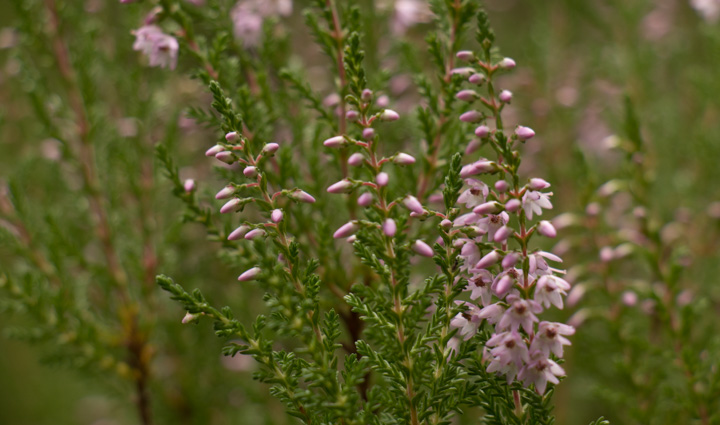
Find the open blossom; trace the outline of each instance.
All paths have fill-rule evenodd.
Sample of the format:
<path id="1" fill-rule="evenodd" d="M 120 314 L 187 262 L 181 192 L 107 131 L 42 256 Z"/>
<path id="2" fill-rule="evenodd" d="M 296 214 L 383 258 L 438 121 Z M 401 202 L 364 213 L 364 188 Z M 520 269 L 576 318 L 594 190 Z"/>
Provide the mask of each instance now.
<path id="1" fill-rule="evenodd" d="M 468 208 L 472 208 L 485 202 L 486 199 L 489 193 L 489 187 L 484 183 L 474 179 L 466 179 L 466 184 L 470 187 L 462 193 L 458 199 L 458 203 L 464 204 Z"/>
<path id="2" fill-rule="evenodd" d="M 507 298 L 510 306 L 504 314 L 497 326 L 501 329 L 508 329 L 515 331 L 522 327 L 528 334 L 533 333 L 533 324 L 539 320 L 534 314 L 542 312 L 542 307 L 536 302 L 532 300 L 525 300 L 514 294 L 510 294 Z"/>
<path id="3" fill-rule="evenodd" d="M 235 37 L 243 42 L 244 47 L 254 47 L 259 44 L 264 20 L 269 17 L 274 16 L 289 16 L 292 12 L 292 0 L 240 0 L 234 7 L 231 12 L 231 17 L 233 24 L 233 32 Z"/>
<path id="4" fill-rule="evenodd" d="M 533 352 L 538 351 L 547 357 L 552 353 L 559 357 L 563 357 L 563 345 L 571 345 L 570 341 L 562 335 L 573 335 L 575 331 L 574 327 L 561 323 L 556 323 L 544 321 L 538 325 L 538 331 L 533 339 L 530 349 Z"/>
<path id="5" fill-rule="evenodd" d="M 549 199 L 553 192 L 543 193 L 536 191 L 529 190 L 523 195 L 522 202 L 522 206 L 525 211 L 527 219 L 531 220 L 534 214 L 540 216 L 542 213 L 542 209 L 552 209 L 553 207 Z"/>
<path id="6" fill-rule="evenodd" d="M 136 51 L 140 51 L 147 56 L 151 67 L 157 67 L 175 69 L 177 61 L 179 45 L 175 38 L 162 32 L 160 28 L 154 25 L 146 25 L 133 32 L 136 38 L 132 48 Z"/>
<path id="7" fill-rule="evenodd" d="M 555 362 L 544 356 L 538 352 L 532 354 L 531 362 L 525 365 L 518 374 L 518 378 L 526 385 L 534 384 L 538 393 L 543 394 L 549 381 L 554 384 L 560 383 L 557 377 L 565 375 L 565 371 Z"/>

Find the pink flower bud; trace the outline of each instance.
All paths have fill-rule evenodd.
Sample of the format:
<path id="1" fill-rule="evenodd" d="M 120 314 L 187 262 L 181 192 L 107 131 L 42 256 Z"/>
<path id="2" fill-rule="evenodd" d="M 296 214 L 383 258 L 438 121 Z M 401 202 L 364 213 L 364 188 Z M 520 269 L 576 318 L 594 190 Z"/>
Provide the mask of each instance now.
<path id="1" fill-rule="evenodd" d="M 279 148 L 279 144 L 275 143 L 267 143 L 263 148 L 261 152 L 263 155 L 268 156 L 274 154 Z"/>
<path id="2" fill-rule="evenodd" d="M 352 182 L 346 179 L 340 181 L 333 184 L 327 188 L 327 192 L 335 194 L 344 193 L 350 193 L 353 189 L 354 186 Z"/>
<path id="3" fill-rule="evenodd" d="M 485 82 L 487 80 L 486 79 L 485 75 L 479 73 L 475 73 L 469 77 L 468 81 L 473 84 L 479 85 Z"/>
<path id="4" fill-rule="evenodd" d="M 213 157 L 220 152 L 224 151 L 225 149 L 223 146 L 219 145 L 215 145 L 206 151 L 205 154 L 208 157 Z"/>
<path id="5" fill-rule="evenodd" d="M 314 203 L 316 199 L 306 192 L 299 189 L 297 189 L 294 191 L 287 195 L 289 198 L 299 202 L 310 203 Z"/>
<path id="6" fill-rule="evenodd" d="M 452 228 L 453 224 L 449 219 L 443 219 L 440 224 L 441 227 L 446 230 Z"/>
<path id="7" fill-rule="evenodd" d="M 498 193 L 502 193 L 506 192 L 509 188 L 509 184 L 507 181 L 503 180 L 498 180 L 494 185 L 495 188 Z"/>
<path id="8" fill-rule="evenodd" d="M 363 139 L 368 140 L 372 140 L 375 136 L 375 132 L 373 128 L 365 128 L 364 130 L 363 128 L 362 135 Z"/>
<path id="9" fill-rule="evenodd" d="M 498 297 L 503 298 L 512 287 L 513 279 L 510 275 L 506 274 L 496 283 L 494 290 Z"/>
<path id="10" fill-rule="evenodd" d="M 464 51 L 459 51 L 456 53 L 456 57 L 461 60 L 464 61 L 470 62 L 475 60 L 475 56 L 473 52 L 468 50 L 462 50 Z"/>
<path id="11" fill-rule="evenodd" d="M 538 223 L 537 228 L 538 233 L 546 237 L 550 238 L 554 238 L 558 235 L 555 228 L 548 220 L 543 220 Z"/>
<path id="12" fill-rule="evenodd" d="M 507 226 L 502 226 L 495 232 L 493 236 L 493 240 L 496 242 L 503 242 L 508 239 L 508 237 L 512 235 L 513 231 L 513 229 Z"/>
<path id="13" fill-rule="evenodd" d="M 215 155 L 216 159 L 227 164 L 231 164 L 235 161 L 236 157 L 235 156 L 232 152 L 226 151 L 222 151 Z"/>
<path id="14" fill-rule="evenodd" d="M 505 209 L 509 212 L 516 212 L 521 206 L 521 201 L 517 199 L 511 199 L 505 203 Z"/>
<path id="15" fill-rule="evenodd" d="M 344 238 L 349 236 L 355 233 L 358 229 L 357 224 L 351 221 L 342 226 L 335 232 L 333 236 L 335 239 Z"/>
<path id="16" fill-rule="evenodd" d="M 215 195 L 215 199 L 221 200 L 222 199 L 226 199 L 230 197 L 234 194 L 236 188 L 232 185 L 227 185 L 229 186 L 226 186 L 222 189 Z"/>
<path id="17" fill-rule="evenodd" d="M 482 257 L 476 264 L 474 268 L 477 269 L 484 269 L 495 264 L 500 260 L 501 256 L 499 252 L 494 250 Z"/>
<path id="18" fill-rule="evenodd" d="M 501 263 L 501 265 L 504 269 L 508 269 L 514 266 L 518 261 L 520 259 L 520 255 L 514 252 L 511 252 L 506 255 L 503 259 Z"/>
<path id="19" fill-rule="evenodd" d="M 325 140 L 323 143 L 325 147 L 332 148 L 339 148 L 344 146 L 347 144 L 347 140 L 342 136 L 336 136 Z"/>
<path id="20" fill-rule="evenodd" d="M 182 324 L 185 324 L 192 323 L 196 322 L 200 315 L 201 314 L 192 314 L 188 312 L 185 315 L 182 320 Z"/>
<path id="21" fill-rule="evenodd" d="M 243 171 L 243 175 L 244 173 L 245 177 L 252 178 L 256 177 L 258 174 L 258 170 L 256 167 L 252 166 L 247 166 Z"/>
<path id="22" fill-rule="evenodd" d="M 230 241 L 242 239 L 250 229 L 250 226 L 246 225 L 241 225 L 228 235 L 227 240 L 232 240 Z"/>
<path id="23" fill-rule="evenodd" d="M 382 187 L 386 186 L 389 182 L 389 176 L 388 174 L 384 172 L 380 172 L 376 177 L 375 181 L 378 185 Z"/>
<path id="24" fill-rule="evenodd" d="M 220 213 L 229 213 L 239 211 L 240 207 L 241 201 L 239 198 L 233 198 L 222 206 L 220 210 Z"/>
<path id="25" fill-rule="evenodd" d="M 498 207 L 497 203 L 494 201 L 490 201 L 484 203 L 477 206 L 473 209 L 473 213 L 480 215 L 489 214 L 497 212 L 499 208 Z"/>
<path id="26" fill-rule="evenodd" d="M 498 97 L 499 98 L 501 102 L 506 103 L 510 102 L 512 99 L 512 92 L 511 92 L 507 90 L 502 90 Z"/>
<path id="27" fill-rule="evenodd" d="M 362 101 L 367 102 L 371 101 L 373 97 L 373 92 L 369 89 L 364 89 L 361 93 L 361 99 Z"/>
<path id="28" fill-rule="evenodd" d="M 190 193 L 194 191 L 196 186 L 195 183 L 196 182 L 192 179 L 186 179 L 183 186 L 186 193 Z"/>
<path id="29" fill-rule="evenodd" d="M 282 210 L 280 209 L 274 209 L 271 214 L 271 219 L 274 223 L 278 223 L 281 221 L 282 221 L 284 215 Z"/>
<path id="30" fill-rule="evenodd" d="M 353 154 L 348 158 L 348 165 L 352 166 L 357 167 L 362 165 L 365 159 L 364 155 L 358 152 Z"/>
<path id="31" fill-rule="evenodd" d="M 499 67 L 505 69 L 513 69 L 516 65 L 515 61 L 513 59 L 506 57 L 498 64 Z"/>
<path id="32" fill-rule="evenodd" d="M 396 233 L 397 229 L 397 228 L 396 224 L 394 220 L 390 218 L 387 218 L 384 222 L 382 228 L 383 228 L 383 232 L 386 236 L 390 237 L 394 237 Z"/>
<path id="33" fill-rule="evenodd" d="M 542 190 L 547 188 L 551 186 L 551 184 L 544 180 L 540 178 L 531 178 L 529 184 L 530 189 L 535 190 Z"/>
<path id="34" fill-rule="evenodd" d="M 408 208 L 411 211 L 421 215 L 425 213 L 425 211 L 418 199 L 413 196 L 409 195 L 403 199 L 403 203 L 407 209 Z"/>
<path id="35" fill-rule="evenodd" d="M 386 109 L 381 113 L 380 118 L 383 121 L 395 121 L 399 119 L 399 114 L 396 112 L 390 109 Z"/>
<path id="36" fill-rule="evenodd" d="M 351 235 L 350 237 L 346 238 L 346 242 L 350 244 L 352 244 L 357 240 L 357 236 L 355 235 Z"/>
<path id="37" fill-rule="evenodd" d="M 258 267 L 254 267 L 250 269 L 249 269 L 241 274 L 238 278 L 238 281 L 249 281 L 253 280 L 260 274 L 262 270 Z"/>
<path id="38" fill-rule="evenodd" d="M 485 138 L 490 134 L 490 130 L 488 126 L 484 125 L 480 125 L 482 126 L 478 126 L 475 130 L 475 135 L 480 138 Z"/>
<path id="39" fill-rule="evenodd" d="M 408 154 L 404 153 L 400 152 L 402 153 L 399 153 L 394 157 L 393 162 L 400 165 L 407 165 L 414 164 L 417 160 L 412 156 Z"/>
<path id="40" fill-rule="evenodd" d="M 480 96 L 473 90 L 466 89 L 468 90 L 463 90 L 457 93 L 456 96 L 457 99 L 462 101 L 471 102 L 477 99 Z"/>
<path id="41" fill-rule="evenodd" d="M 366 192 L 359 196 L 357 201 L 358 205 L 363 206 L 361 207 L 366 207 L 372 203 L 373 197 L 371 193 L 367 192 Z"/>
<path id="42" fill-rule="evenodd" d="M 517 136 L 519 140 L 528 140 L 534 137 L 535 133 L 531 128 L 522 126 L 518 126 L 515 131 L 515 133 Z"/>
<path id="43" fill-rule="evenodd" d="M 622 295 L 622 301 L 626 306 L 631 307 L 635 306 L 637 304 L 638 298 L 636 294 L 634 292 L 630 291 L 625 291 Z"/>
<path id="44" fill-rule="evenodd" d="M 262 229 L 253 229 L 248 232 L 244 237 L 247 240 L 252 240 L 259 237 L 263 237 L 264 236 L 266 232 Z"/>
<path id="45" fill-rule="evenodd" d="M 359 112 L 354 110 L 348 110 L 346 113 L 346 119 L 349 121 L 353 122 L 358 120 L 359 118 Z"/>
<path id="46" fill-rule="evenodd" d="M 455 68 L 451 70 L 451 74 L 456 75 L 465 76 L 469 76 L 476 71 L 471 67 L 462 67 L 460 68 Z"/>
<path id="47" fill-rule="evenodd" d="M 225 137 L 226 141 L 232 143 L 237 141 L 240 140 L 238 133 L 233 131 L 226 134 Z"/>
<path id="48" fill-rule="evenodd" d="M 412 248 L 413 250 L 420 255 L 426 257 L 431 257 L 435 254 L 432 248 L 422 240 L 417 240 L 413 243 Z"/>
<path id="49" fill-rule="evenodd" d="M 386 95 L 380 95 L 382 96 L 378 97 L 375 103 L 380 108 L 385 108 L 389 105 L 390 101 L 388 96 Z"/>
<path id="50" fill-rule="evenodd" d="M 614 256 L 614 253 L 612 247 L 606 246 L 601 249 L 599 254 L 601 261 L 606 263 L 612 261 Z"/>
<path id="51" fill-rule="evenodd" d="M 472 110 L 462 114 L 459 118 L 461 121 L 469 123 L 473 123 L 481 121 L 483 118 L 483 114 L 478 111 Z"/>
<path id="52" fill-rule="evenodd" d="M 475 152 L 481 147 L 482 143 L 481 141 L 476 139 L 472 139 L 468 144 L 465 150 L 465 155 L 469 155 Z"/>

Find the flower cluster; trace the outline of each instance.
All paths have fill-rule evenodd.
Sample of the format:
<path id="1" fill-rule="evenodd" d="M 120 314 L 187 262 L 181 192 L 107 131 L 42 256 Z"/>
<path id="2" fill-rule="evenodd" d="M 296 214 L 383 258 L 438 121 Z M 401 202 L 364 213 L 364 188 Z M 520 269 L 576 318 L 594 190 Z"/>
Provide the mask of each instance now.
<path id="1" fill-rule="evenodd" d="M 562 357 L 564 345 L 571 344 L 564 336 L 574 334 L 574 328 L 566 324 L 542 321 L 536 316 L 552 305 L 560 309 L 571 285 L 561 277 L 565 272 L 552 266 L 563 261 L 557 255 L 539 250 L 531 250 L 528 243 L 535 234 L 554 239 L 557 231 L 550 222 L 542 220 L 531 226 L 530 221 L 552 207 L 550 183 L 540 178 L 533 178 L 521 187 L 518 178 L 519 153 L 515 150 L 517 145 L 533 138 L 536 133 L 528 127 L 518 126 L 512 135 L 506 135 L 502 125 L 501 111 L 513 96 L 507 89 L 496 94 L 492 78 L 496 73 L 513 68 L 516 62 L 508 58 L 492 63 L 489 52 L 483 61 L 470 52 L 458 52 L 458 58 L 474 63 L 476 67 L 457 70 L 468 75 L 470 83 L 487 88 L 487 98 L 472 90 L 461 90 L 456 98 L 469 102 L 479 101 L 488 112 L 473 110 L 461 114 L 460 121 L 480 124 L 475 130 L 476 138 L 469 147 L 469 152 L 488 145 L 497 155 L 496 159 L 481 158 L 463 167 L 461 174 L 468 188 L 458 198 L 458 203 L 471 210 L 445 225 L 466 236 L 456 240 L 463 262 L 461 268 L 469 284 L 466 289 L 478 304 L 466 303 L 466 310 L 455 317 L 451 324 L 465 340 L 475 335 L 484 321 L 494 325 L 494 333 L 486 343 L 484 354 L 488 372 L 504 373 L 509 383 L 518 378 L 526 387 L 533 383 L 538 394 L 544 393 L 548 382 L 556 384 L 565 373 L 551 355 Z M 496 175 L 492 188 L 477 178 L 481 175 Z M 493 129 L 486 123 L 494 123 Z"/>

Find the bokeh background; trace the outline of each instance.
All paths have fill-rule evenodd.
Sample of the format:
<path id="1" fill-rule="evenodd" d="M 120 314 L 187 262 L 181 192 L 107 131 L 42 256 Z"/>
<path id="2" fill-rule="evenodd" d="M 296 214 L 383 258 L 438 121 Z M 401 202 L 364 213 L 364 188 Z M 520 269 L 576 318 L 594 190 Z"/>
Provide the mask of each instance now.
<path id="1" fill-rule="evenodd" d="M 525 173 L 544 176 L 554 184 L 556 211 L 583 212 L 596 187 L 624 170 L 623 157 L 607 148 L 614 134 L 624 138 L 625 98 L 631 98 L 646 145 L 652 184 L 648 188 L 650 207 L 662 221 L 686 221 L 689 261 L 683 277 L 705 302 L 715 303 L 711 309 L 717 322 L 720 293 L 717 245 L 720 192 L 720 42 L 720 2 L 677 0 L 543 0 L 490 0 L 485 2 L 502 52 L 518 61 L 518 68 L 502 82 L 514 92 L 510 121 L 532 125 L 538 135 L 534 144 L 528 144 Z M 102 376 L 84 375 L 55 364 L 44 364 L 38 347 L 4 338 L 0 342 L 0 425 L 130 424 L 135 420 L 131 404 L 108 391 Z M 251 381 L 252 365 L 240 359 L 225 362 L 220 356 L 220 344 L 205 325 L 177 328 L 177 334 L 166 336 L 181 350 L 197 350 L 194 377 L 198 390 L 214 402 L 207 412 L 217 423 L 290 423 L 265 387 Z M 566 368 L 568 376 L 554 395 L 558 425 L 585 424 L 601 415 L 620 425 L 612 399 L 599 394 L 627 391 L 613 367 L 623 350 L 590 321 L 582 325 L 568 350 Z M 0 178 L 17 172 L 28 173 L 38 185 L 52 176 L 43 176 L 43 164 L 53 154 L 32 119 L 31 106 L 17 88 L 21 68 L 11 51 L 16 39 L 16 14 L 7 2 L 0 2 Z M 165 125 L 181 116 L 180 106 L 208 101 L 199 82 L 155 70 L 138 70 L 129 29 L 137 27 L 142 17 L 111 0 L 76 1 L 78 12 L 94 22 L 108 49 L 117 49 L 118 74 L 108 76 L 108 85 L 144 71 L 159 81 L 161 103 L 167 107 L 151 119 L 160 129 L 146 129 L 150 140 L 157 140 Z M 214 282 L 233 281 L 235 272 L 216 260 L 210 243 L 205 242 L 202 230 L 179 226 L 172 213 L 181 207 L 168 193 L 159 192 L 156 203 L 164 218 L 158 224 L 166 233 L 164 242 L 175 247 L 164 259 L 163 267 L 175 274 L 191 276 L 184 284 L 232 300 L 235 309 L 251 316 L 260 308 L 252 301 L 261 295 L 235 290 L 220 292 Z M 177 132 L 177 143 L 181 164 L 193 164 L 192 158 L 212 140 L 207 133 L 188 124 L 188 131 Z M 289 20 L 288 31 L 297 33 L 292 49 L 310 49 L 302 18 L 296 13 Z M 22 318 L 0 313 L 0 331 L 22 322 Z M 426 29 L 421 24 L 409 33 L 420 43 Z M 199 166 L 182 172 L 199 176 L 208 171 Z M 564 314 L 566 319 L 587 301 L 583 300 Z M 180 309 L 168 302 L 167 311 L 181 315 Z M 373 7 L 372 0 L 359 0 L 365 9 Z M 295 2 L 297 12 L 304 2 Z"/>

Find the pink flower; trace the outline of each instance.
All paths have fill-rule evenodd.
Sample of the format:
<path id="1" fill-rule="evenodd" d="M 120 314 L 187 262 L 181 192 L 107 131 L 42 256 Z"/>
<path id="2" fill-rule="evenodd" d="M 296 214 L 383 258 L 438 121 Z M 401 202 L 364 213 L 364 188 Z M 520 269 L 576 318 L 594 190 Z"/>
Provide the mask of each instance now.
<path id="1" fill-rule="evenodd" d="M 498 324 L 498 329 L 509 329 L 515 331 L 522 327 L 529 335 L 533 330 L 533 324 L 539 320 L 534 314 L 542 312 L 542 307 L 536 302 L 532 300 L 525 300 L 513 294 L 509 294 L 507 300 L 510 306 L 506 311 Z"/>
<path id="2" fill-rule="evenodd" d="M 358 229 L 358 225 L 354 222 L 351 221 L 342 226 L 335 232 L 333 236 L 335 239 L 347 237 L 355 233 Z"/>
<path id="3" fill-rule="evenodd" d="M 549 199 L 553 192 L 544 193 L 529 190 L 523 195 L 522 202 L 522 206 L 525 211 L 527 220 L 531 220 L 534 212 L 538 216 L 542 214 L 542 209 L 552 209 L 553 207 Z"/>
<path id="4" fill-rule="evenodd" d="M 238 278 L 238 281 L 248 281 L 253 280 L 260 274 L 262 270 L 258 267 L 254 267 L 242 273 Z"/>
<path id="5" fill-rule="evenodd" d="M 517 377 L 521 379 L 526 387 L 534 383 L 536 391 L 540 394 L 544 394 L 548 382 L 555 384 L 559 384 L 558 376 L 564 376 L 565 372 L 556 362 L 544 357 L 541 353 L 535 352 L 532 356 L 531 362 L 521 369 Z"/>
<path id="6" fill-rule="evenodd" d="M 434 253 L 433 249 L 426 243 L 425 242 L 420 240 L 416 240 L 412 245 L 412 249 L 417 253 L 422 256 L 429 257 L 433 257 Z"/>
<path id="7" fill-rule="evenodd" d="M 492 295 L 490 291 L 490 285 L 493 279 L 492 274 L 486 270 L 478 270 L 469 280 L 468 285 L 466 289 L 471 291 L 470 298 L 472 300 L 481 299 L 482 305 L 486 306 L 490 304 Z"/>
<path id="8" fill-rule="evenodd" d="M 539 351 L 547 358 L 551 352 L 559 357 L 563 357 L 563 345 L 571 345 L 570 341 L 562 335 L 573 335 L 575 331 L 574 327 L 561 323 L 556 323 L 544 321 L 539 324 L 537 333 L 533 339 L 530 350 L 532 352 Z"/>
<path id="9" fill-rule="evenodd" d="M 484 183 L 475 179 L 466 179 L 465 182 L 469 187 L 459 197 L 457 202 L 463 204 L 468 208 L 473 208 L 485 202 L 486 199 L 489 193 L 489 187 Z"/>
<path id="10" fill-rule="evenodd" d="M 234 35 L 237 39 L 241 40 L 246 48 L 257 46 L 260 41 L 260 37 L 262 33 L 262 26 L 265 18 L 278 15 L 287 16 L 292 12 L 292 0 L 240 0 L 234 7 L 231 12 L 231 17 L 233 24 L 233 29 Z"/>
<path id="11" fill-rule="evenodd" d="M 491 350 L 491 354 L 494 356 L 494 360 L 504 365 L 512 363 L 519 368 L 525 363 L 530 360 L 529 356 L 528 349 L 521 335 L 517 331 L 505 332 L 494 335 L 487 341 L 486 345 L 490 347 L 496 347 Z"/>
<path id="12" fill-rule="evenodd" d="M 464 336 L 464 340 L 468 340 L 475 335 L 482 321 L 482 320 L 478 315 L 479 311 L 478 307 L 470 303 L 464 303 L 468 308 L 467 312 L 457 314 L 450 322 L 450 326 L 460 329 L 459 333 Z"/>
<path id="13" fill-rule="evenodd" d="M 164 34 L 160 28 L 154 25 L 146 25 L 133 32 L 136 38 L 132 48 L 136 51 L 141 51 L 149 60 L 150 67 L 157 67 L 175 69 L 177 61 L 179 46 L 178 42 L 174 37 Z"/>
<path id="14" fill-rule="evenodd" d="M 387 218 L 384 222 L 382 227 L 383 231 L 384 234 L 389 237 L 394 237 L 396 233 L 397 229 L 397 226 L 395 222 L 392 218 Z"/>
<path id="15" fill-rule="evenodd" d="M 563 296 L 567 295 L 566 291 L 570 289 L 570 285 L 564 280 L 552 275 L 544 275 L 539 278 L 536 285 L 534 298 L 537 303 L 539 303 L 547 308 L 552 304 L 559 309 L 563 309 Z"/>

